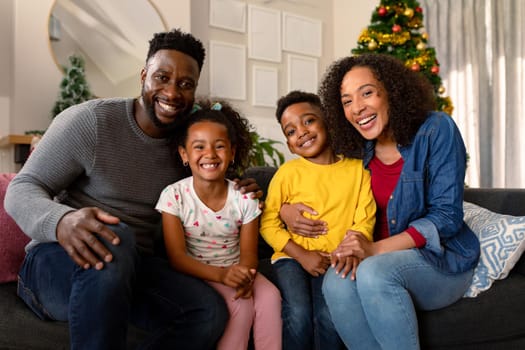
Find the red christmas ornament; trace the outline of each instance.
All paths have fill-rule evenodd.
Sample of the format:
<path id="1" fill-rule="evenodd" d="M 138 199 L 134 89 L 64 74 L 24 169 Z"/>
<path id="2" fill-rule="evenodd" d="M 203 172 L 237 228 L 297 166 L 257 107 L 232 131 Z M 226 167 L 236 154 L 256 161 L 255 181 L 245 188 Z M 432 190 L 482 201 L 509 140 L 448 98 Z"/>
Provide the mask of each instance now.
<path id="1" fill-rule="evenodd" d="M 392 26 L 392 32 L 397 33 L 401 32 L 402 29 L 400 25 L 396 24 Z"/>
<path id="2" fill-rule="evenodd" d="M 415 8 L 415 11 L 419 13 L 422 13 L 423 11 L 423 9 L 422 8 L 418 6 L 418 7 Z"/>
<path id="3" fill-rule="evenodd" d="M 439 66 L 435 66 L 437 65 L 431 67 L 431 71 L 432 73 L 437 75 L 438 74 L 440 70 Z"/>
<path id="4" fill-rule="evenodd" d="M 411 70 L 412 70 L 416 72 L 420 71 L 420 65 L 417 63 L 413 63 L 415 64 L 412 64 L 411 68 L 410 66 Z"/>
<path id="5" fill-rule="evenodd" d="M 387 13 L 387 11 L 385 7 L 380 7 L 378 10 L 378 15 L 382 17 L 386 15 Z"/>

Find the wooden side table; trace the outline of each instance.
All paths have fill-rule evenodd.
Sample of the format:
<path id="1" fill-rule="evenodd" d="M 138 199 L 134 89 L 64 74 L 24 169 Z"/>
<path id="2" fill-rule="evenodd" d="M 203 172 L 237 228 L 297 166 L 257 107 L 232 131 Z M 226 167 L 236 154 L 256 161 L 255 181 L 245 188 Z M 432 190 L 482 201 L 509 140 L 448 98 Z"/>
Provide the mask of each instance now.
<path id="1" fill-rule="evenodd" d="M 26 161 L 30 151 L 33 135 L 11 135 L 0 137 L 0 172 L 17 172 Z"/>

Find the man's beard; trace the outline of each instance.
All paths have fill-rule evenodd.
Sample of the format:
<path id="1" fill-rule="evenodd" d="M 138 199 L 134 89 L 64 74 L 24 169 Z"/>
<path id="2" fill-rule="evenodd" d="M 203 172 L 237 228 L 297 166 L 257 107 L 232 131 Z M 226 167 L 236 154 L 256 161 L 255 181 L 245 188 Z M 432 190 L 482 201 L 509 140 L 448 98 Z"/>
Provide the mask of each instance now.
<path id="1" fill-rule="evenodd" d="M 144 91 L 142 91 L 141 96 L 142 96 L 142 100 L 144 104 L 145 110 L 148 116 L 153 123 L 156 127 L 165 131 L 169 133 L 176 129 L 181 123 L 181 121 L 185 119 L 184 117 L 189 114 L 189 109 L 184 111 L 173 121 L 169 123 L 162 123 L 156 115 L 154 107 L 154 104 L 147 100 L 144 95 Z"/>

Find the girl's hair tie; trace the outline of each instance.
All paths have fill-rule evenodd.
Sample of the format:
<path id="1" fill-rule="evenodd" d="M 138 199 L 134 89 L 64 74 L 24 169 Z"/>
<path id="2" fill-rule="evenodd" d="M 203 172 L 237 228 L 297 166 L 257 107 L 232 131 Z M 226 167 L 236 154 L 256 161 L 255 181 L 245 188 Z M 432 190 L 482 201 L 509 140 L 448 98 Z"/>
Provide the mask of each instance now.
<path id="1" fill-rule="evenodd" d="M 218 102 L 214 103 L 211 107 L 212 110 L 220 111 L 222 108 L 222 104 Z"/>
<path id="2" fill-rule="evenodd" d="M 194 104 L 190 113 L 191 114 L 195 113 L 197 111 L 202 109 L 202 108 L 199 104 L 195 103 Z"/>

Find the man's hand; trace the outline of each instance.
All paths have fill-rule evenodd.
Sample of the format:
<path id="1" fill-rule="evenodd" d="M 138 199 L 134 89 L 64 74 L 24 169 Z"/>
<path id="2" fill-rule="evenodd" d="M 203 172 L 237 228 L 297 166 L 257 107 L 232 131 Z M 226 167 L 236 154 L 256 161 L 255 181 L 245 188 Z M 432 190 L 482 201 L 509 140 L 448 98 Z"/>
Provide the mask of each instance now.
<path id="1" fill-rule="evenodd" d="M 318 213 L 313 209 L 301 203 L 290 204 L 285 203 L 281 207 L 279 215 L 281 219 L 286 225 L 289 230 L 294 233 L 300 235 L 307 237 L 316 237 L 327 233 L 327 226 L 326 221 L 310 219 L 304 216 L 303 213 L 307 213 L 311 215 L 318 215 Z"/>
<path id="2" fill-rule="evenodd" d="M 94 207 L 89 207 L 70 212 L 63 216 L 59 222 L 57 228 L 57 239 L 59 243 L 66 251 L 75 263 L 85 269 L 92 267 L 98 270 L 103 268 L 104 262 L 108 263 L 112 261 L 113 257 L 110 252 L 98 238 L 102 238 L 114 245 L 118 245 L 120 241 L 119 237 L 106 226 L 106 224 L 118 224 L 120 219 Z"/>
<path id="3" fill-rule="evenodd" d="M 246 193 L 250 193 L 251 194 L 251 198 L 255 198 L 259 199 L 263 197 L 263 192 L 260 187 L 253 178 L 246 178 L 244 179 L 234 179 L 235 184 L 234 188 L 244 194 Z"/>

